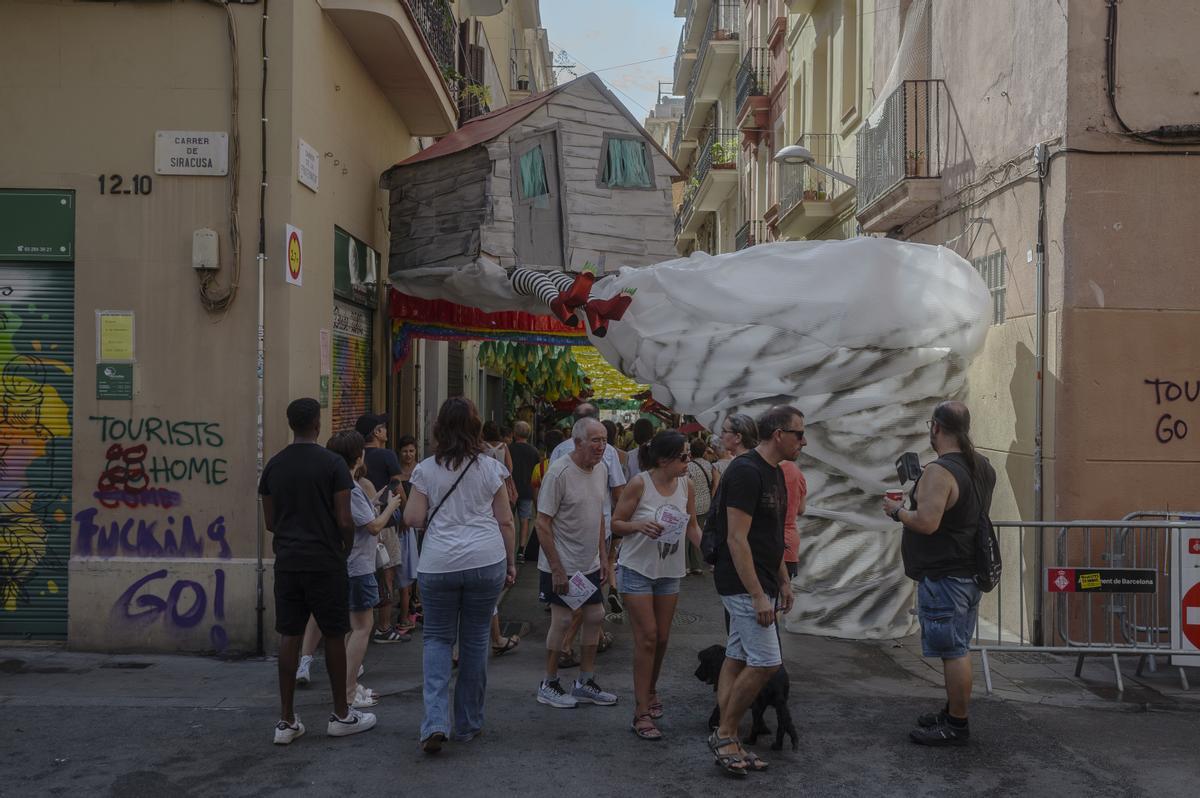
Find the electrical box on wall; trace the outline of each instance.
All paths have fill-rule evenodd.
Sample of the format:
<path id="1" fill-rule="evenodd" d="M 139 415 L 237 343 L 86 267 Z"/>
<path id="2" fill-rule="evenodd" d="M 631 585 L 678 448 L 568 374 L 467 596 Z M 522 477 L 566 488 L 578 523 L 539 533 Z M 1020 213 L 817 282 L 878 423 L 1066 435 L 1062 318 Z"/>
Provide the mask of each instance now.
<path id="1" fill-rule="evenodd" d="M 192 257 L 192 267 L 198 270 L 219 269 L 219 239 L 218 234 L 214 229 L 202 228 L 193 232 Z"/>

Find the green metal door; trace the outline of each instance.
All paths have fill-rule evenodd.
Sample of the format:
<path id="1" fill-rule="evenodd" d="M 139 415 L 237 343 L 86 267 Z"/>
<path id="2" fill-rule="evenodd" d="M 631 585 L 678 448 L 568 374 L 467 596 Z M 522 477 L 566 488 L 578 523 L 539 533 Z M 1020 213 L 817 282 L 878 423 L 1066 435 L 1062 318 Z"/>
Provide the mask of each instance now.
<path id="1" fill-rule="evenodd" d="M 0 264 L 0 637 L 65 638 L 67 629 L 67 571 L 70 547 L 73 401 L 74 301 L 73 268 L 68 264 L 17 262 Z"/>

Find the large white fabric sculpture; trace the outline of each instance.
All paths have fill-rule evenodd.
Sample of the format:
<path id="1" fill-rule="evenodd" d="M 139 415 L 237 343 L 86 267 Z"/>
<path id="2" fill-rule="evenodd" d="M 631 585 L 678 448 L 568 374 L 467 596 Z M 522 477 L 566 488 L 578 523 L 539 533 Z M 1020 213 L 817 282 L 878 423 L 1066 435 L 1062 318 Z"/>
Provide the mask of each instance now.
<path id="1" fill-rule="evenodd" d="M 800 572 L 794 581 L 798 602 L 784 624 L 789 631 L 853 638 L 891 638 L 912 632 L 912 583 L 902 575 L 899 529 L 879 512 L 881 493 L 897 484 L 894 462 L 903 451 L 928 451 L 926 422 L 936 401 L 962 395 L 968 362 L 984 343 L 991 306 L 990 293 L 972 266 L 947 248 L 862 237 L 844 241 L 778 242 L 717 256 L 701 254 L 641 268 L 625 268 L 597 282 L 592 294 L 603 299 L 636 288 L 632 307 L 593 345 L 621 372 L 652 387 L 656 400 L 715 429 L 727 412 L 757 413 L 773 404 L 794 404 L 806 414 L 808 444 L 800 463 L 809 484 L 806 517 L 801 521 Z M 530 309 L 530 298 L 514 295 L 503 270 L 485 260 L 455 274 L 391 275 L 399 289 L 429 298 L 444 298 L 489 310 Z"/>

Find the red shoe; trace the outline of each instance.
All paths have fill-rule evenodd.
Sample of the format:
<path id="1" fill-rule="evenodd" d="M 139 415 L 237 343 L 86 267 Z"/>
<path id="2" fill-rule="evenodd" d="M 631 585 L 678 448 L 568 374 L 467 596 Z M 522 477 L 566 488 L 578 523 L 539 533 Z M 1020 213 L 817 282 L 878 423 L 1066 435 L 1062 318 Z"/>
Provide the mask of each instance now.
<path id="1" fill-rule="evenodd" d="M 588 263 L 577 273 L 571 286 L 561 297 L 568 308 L 573 309 L 583 305 L 587 302 L 596 277 L 595 267 Z"/>
<path id="2" fill-rule="evenodd" d="M 628 289 L 607 300 L 592 300 L 587 303 L 588 307 L 594 308 L 601 318 L 613 321 L 619 321 L 632 303 L 634 289 Z"/>
<path id="3" fill-rule="evenodd" d="M 593 335 L 599 338 L 605 337 L 607 333 L 608 320 L 599 313 L 595 306 L 595 302 L 588 302 L 584 307 L 588 325 Z"/>
<path id="4" fill-rule="evenodd" d="M 565 299 L 567 295 L 563 293 L 554 298 L 549 304 L 549 306 L 554 315 L 565 325 L 569 327 L 578 327 L 579 323 L 578 316 L 566 304 Z"/>

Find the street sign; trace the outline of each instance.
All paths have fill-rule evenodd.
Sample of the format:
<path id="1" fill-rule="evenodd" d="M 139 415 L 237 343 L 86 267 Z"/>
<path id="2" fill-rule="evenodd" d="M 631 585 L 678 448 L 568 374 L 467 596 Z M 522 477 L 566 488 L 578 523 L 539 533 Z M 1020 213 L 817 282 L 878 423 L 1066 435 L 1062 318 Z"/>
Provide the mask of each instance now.
<path id="1" fill-rule="evenodd" d="M 1173 656 L 1171 660 L 1172 665 L 1185 666 L 1200 666 L 1200 540 L 1195 529 L 1182 529 L 1173 531 L 1172 596 L 1172 612 L 1173 648 L 1195 652 L 1194 654 Z M 1193 516 L 1181 516 L 1180 520 L 1192 521 L 1200 520 Z"/>
<path id="2" fill-rule="evenodd" d="M 285 275 L 287 283 L 299 286 L 302 285 L 303 272 L 302 237 L 302 230 L 287 223 L 285 233 L 286 268 Z"/>
<path id="3" fill-rule="evenodd" d="M 228 133 L 221 131 L 194 131 L 167 130 L 155 132 L 155 170 L 156 174 L 181 175 L 223 176 L 228 173 Z"/>
<path id="4" fill-rule="evenodd" d="M 74 259 L 74 191 L 0 189 L 0 261 L 70 261 Z"/>
<path id="5" fill-rule="evenodd" d="M 1046 590 L 1052 593 L 1155 593 L 1157 589 L 1157 572 L 1153 569 L 1083 568 L 1046 568 Z"/>

